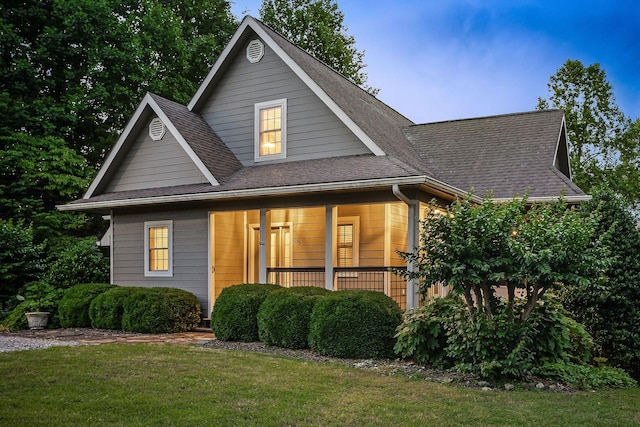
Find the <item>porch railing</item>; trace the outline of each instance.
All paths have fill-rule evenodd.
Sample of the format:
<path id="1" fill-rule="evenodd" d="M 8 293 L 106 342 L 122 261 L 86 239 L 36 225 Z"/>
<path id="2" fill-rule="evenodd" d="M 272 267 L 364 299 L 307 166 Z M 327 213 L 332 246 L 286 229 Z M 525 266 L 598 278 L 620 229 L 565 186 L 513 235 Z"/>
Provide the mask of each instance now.
<path id="1" fill-rule="evenodd" d="M 324 267 L 289 267 L 287 268 L 267 268 L 267 279 L 268 283 L 273 283 L 285 287 L 300 287 L 305 286 L 320 287 L 325 288 L 325 271 Z"/>
<path id="2" fill-rule="evenodd" d="M 403 277 L 396 274 L 387 267 L 366 267 L 334 268 L 334 290 L 345 290 L 349 289 L 368 290 L 383 292 L 397 302 L 402 309 L 406 309 L 406 281 Z M 292 267 L 290 268 L 268 268 L 268 282 L 278 284 L 285 287 L 310 286 L 325 287 L 325 269 L 321 267 L 306 268 L 302 267 Z M 402 271 L 403 268 L 396 268 Z"/>

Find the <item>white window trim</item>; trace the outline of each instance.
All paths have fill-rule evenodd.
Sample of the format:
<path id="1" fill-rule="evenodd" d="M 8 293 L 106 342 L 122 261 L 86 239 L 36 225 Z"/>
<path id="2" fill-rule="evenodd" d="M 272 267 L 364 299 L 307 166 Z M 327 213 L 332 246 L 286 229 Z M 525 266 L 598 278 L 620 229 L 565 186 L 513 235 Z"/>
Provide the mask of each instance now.
<path id="1" fill-rule="evenodd" d="M 258 103 L 254 104 L 254 161 L 257 162 L 286 158 L 287 140 L 287 99 L 281 99 L 277 100 Z M 279 106 L 282 110 L 281 126 L 282 142 L 282 152 L 279 154 L 260 156 L 260 110 L 267 108 L 277 107 Z"/>
<path id="2" fill-rule="evenodd" d="M 144 277 L 173 277 L 173 221 L 168 220 L 166 221 L 152 221 L 144 222 Z M 164 227 L 168 227 L 168 270 L 164 271 L 150 270 L 149 249 L 149 232 L 150 228 L 159 227 Z"/>
<path id="3" fill-rule="evenodd" d="M 353 225 L 353 267 L 359 267 L 359 242 L 360 228 L 359 224 L 361 219 L 357 216 L 348 216 L 344 217 L 338 217 L 336 227 L 342 225 Z M 338 277 L 349 278 L 358 278 L 358 272 L 343 272 L 338 272 Z M 338 242 L 336 239 L 336 251 L 338 248 Z"/>

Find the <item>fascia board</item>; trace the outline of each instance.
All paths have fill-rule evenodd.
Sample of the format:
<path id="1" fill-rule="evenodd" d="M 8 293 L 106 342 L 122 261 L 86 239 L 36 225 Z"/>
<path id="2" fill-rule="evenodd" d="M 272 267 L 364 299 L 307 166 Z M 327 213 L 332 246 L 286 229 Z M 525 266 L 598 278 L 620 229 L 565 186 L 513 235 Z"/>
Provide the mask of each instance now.
<path id="1" fill-rule="evenodd" d="M 572 174 L 570 157 L 569 146 L 569 139 L 568 134 L 566 128 L 566 118 L 564 114 L 563 115 L 559 133 L 553 160 L 554 164 L 555 164 L 562 139 L 562 135 L 565 134 L 565 151 L 567 155 L 567 161 L 568 165 L 569 177 L 568 177 L 572 182 Z"/>
<path id="2" fill-rule="evenodd" d="M 250 27 L 278 56 L 309 88 L 345 125 L 349 129 L 360 139 L 371 152 L 377 156 L 387 155 L 322 89 L 309 75 L 305 73 L 302 69 L 261 27 L 252 17 L 246 16 L 238 29 L 227 46 L 223 51 L 204 81 L 188 105 L 189 110 L 195 108 L 211 83 L 215 76 L 226 60 L 246 29 Z"/>
<path id="3" fill-rule="evenodd" d="M 221 68 L 236 45 L 239 41 L 246 28 L 249 26 L 249 20 L 252 19 L 248 16 L 243 19 L 243 20 L 238 28 L 220 55 L 187 106 L 187 107 L 191 112 L 195 108 L 208 88 L 215 76 Z"/>
<path id="4" fill-rule="evenodd" d="M 132 130 L 137 123 L 146 107 L 152 99 L 150 94 L 148 92 L 142 100 L 112 149 L 86 192 L 83 197 L 85 199 L 91 198 L 98 187 L 117 156 L 120 150 L 128 138 Z"/>
<path id="5" fill-rule="evenodd" d="M 568 203 L 580 203 L 588 201 L 592 199 L 592 195 L 585 195 L 581 196 L 568 196 L 546 197 L 528 197 L 527 202 L 531 204 L 536 203 L 548 203 L 555 202 L 559 200 L 564 200 Z M 497 203 L 507 203 L 512 201 L 515 199 L 520 201 L 521 197 L 516 197 L 514 198 L 496 198 L 490 199 Z"/>

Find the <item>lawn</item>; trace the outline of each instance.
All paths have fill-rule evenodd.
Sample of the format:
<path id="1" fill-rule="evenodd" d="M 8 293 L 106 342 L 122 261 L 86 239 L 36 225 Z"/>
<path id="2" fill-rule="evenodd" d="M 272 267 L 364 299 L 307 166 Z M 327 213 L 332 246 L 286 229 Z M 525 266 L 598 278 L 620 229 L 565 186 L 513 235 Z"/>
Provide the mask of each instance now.
<path id="1" fill-rule="evenodd" d="M 536 391 L 482 391 L 395 376 L 386 376 L 337 364 L 310 362 L 262 354 L 174 345 L 129 345 L 105 344 L 96 346 L 64 347 L 0 354 L 0 425 L 16 426 L 131 425 L 247 426 L 308 426 L 348 425 L 359 426 L 477 425 L 550 426 L 640 426 L 640 388 L 617 391 L 584 392 L 560 394 Z"/>

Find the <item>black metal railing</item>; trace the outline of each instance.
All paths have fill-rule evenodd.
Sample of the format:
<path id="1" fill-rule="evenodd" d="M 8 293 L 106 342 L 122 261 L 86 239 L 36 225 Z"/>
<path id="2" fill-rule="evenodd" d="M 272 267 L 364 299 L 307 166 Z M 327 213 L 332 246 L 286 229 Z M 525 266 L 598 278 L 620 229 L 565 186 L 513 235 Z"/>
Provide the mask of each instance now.
<path id="1" fill-rule="evenodd" d="M 378 291 L 384 293 L 396 301 L 404 311 L 406 307 L 406 295 L 407 287 L 405 278 L 397 274 L 389 267 L 352 267 L 348 268 L 340 267 L 334 268 L 334 290 L 345 290 L 350 289 Z M 281 268 L 267 268 L 268 282 L 278 284 L 285 287 L 295 287 L 304 286 L 325 287 L 325 269 L 321 267 L 293 267 Z M 400 267 L 395 267 L 394 270 L 406 270 Z"/>
<path id="2" fill-rule="evenodd" d="M 353 289 L 378 291 L 384 293 L 396 301 L 404 311 L 406 307 L 406 295 L 407 283 L 404 277 L 398 275 L 389 267 L 352 267 L 348 268 L 340 267 L 334 268 L 335 284 L 335 290 Z M 405 268 L 394 268 L 394 270 L 405 270 Z"/>
<path id="3" fill-rule="evenodd" d="M 325 288 L 325 271 L 324 267 L 288 267 L 286 268 L 267 268 L 268 283 L 273 283 L 285 287 L 298 287 L 305 286 L 320 287 Z"/>

